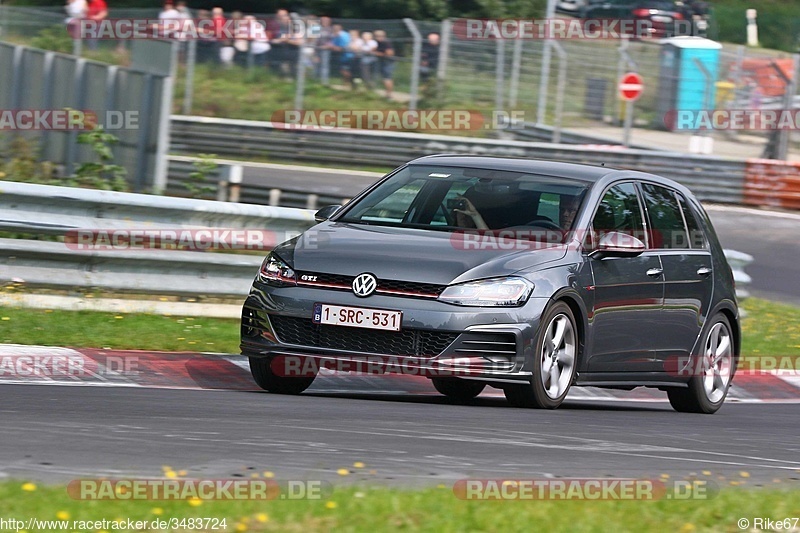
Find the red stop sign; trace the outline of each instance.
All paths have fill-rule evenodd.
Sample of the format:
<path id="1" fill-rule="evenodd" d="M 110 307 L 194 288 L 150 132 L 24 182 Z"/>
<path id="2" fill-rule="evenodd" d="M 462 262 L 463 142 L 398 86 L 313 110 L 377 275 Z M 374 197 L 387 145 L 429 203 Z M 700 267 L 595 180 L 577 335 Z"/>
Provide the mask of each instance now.
<path id="1" fill-rule="evenodd" d="M 636 73 L 626 73 L 620 80 L 618 87 L 619 93 L 622 99 L 628 101 L 636 101 L 641 95 L 644 88 L 642 77 Z"/>

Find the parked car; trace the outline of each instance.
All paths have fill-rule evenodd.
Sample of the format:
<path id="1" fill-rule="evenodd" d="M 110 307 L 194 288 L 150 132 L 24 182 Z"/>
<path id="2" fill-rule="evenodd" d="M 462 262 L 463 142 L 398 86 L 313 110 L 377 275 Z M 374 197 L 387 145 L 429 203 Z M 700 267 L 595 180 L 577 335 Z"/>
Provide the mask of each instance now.
<path id="1" fill-rule="evenodd" d="M 567 14 L 571 14 L 576 15 L 580 13 L 583 8 L 587 5 L 587 0 L 559 0 L 556 5 L 556 11 Z"/>
<path id="2" fill-rule="evenodd" d="M 658 38 L 670 37 L 679 34 L 693 33 L 690 29 L 683 29 L 680 25 L 685 19 L 684 14 L 681 7 L 676 5 L 674 1 L 664 0 L 590 0 L 587 6 L 582 9 L 581 14 L 583 19 L 617 20 L 648 21 L 650 33 L 647 37 Z M 636 37 L 641 38 L 646 36 L 638 35 Z"/>
<path id="3" fill-rule="evenodd" d="M 300 236 L 276 247 L 263 262 L 243 307 L 241 345 L 257 384 L 270 392 L 296 394 L 310 386 L 321 364 L 369 361 L 429 377 L 438 391 L 459 401 L 474 398 L 488 385 L 502 389 L 511 405 L 558 408 L 573 385 L 625 389 L 641 386 L 663 389 L 677 411 L 713 413 L 722 405 L 734 374 L 741 340 L 733 277 L 708 217 L 692 192 L 674 181 L 651 174 L 564 163 L 468 156 L 428 156 L 401 166 L 343 206 L 330 206 L 317 212 L 318 224 Z"/>

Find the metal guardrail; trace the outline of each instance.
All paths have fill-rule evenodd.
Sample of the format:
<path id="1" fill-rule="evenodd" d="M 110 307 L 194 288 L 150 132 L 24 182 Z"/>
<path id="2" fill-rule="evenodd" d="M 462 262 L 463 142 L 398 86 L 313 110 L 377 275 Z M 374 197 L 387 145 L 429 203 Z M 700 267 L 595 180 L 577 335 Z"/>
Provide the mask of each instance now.
<path id="1" fill-rule="evenodd" d="M 0 230 L 36 236 L 47 236 L 52 240 L 0 239 L 0 281 L 22 280 L 26 286 L 73 290 L 78 288 L 165 295 L 228 297 L 245 295 L 264 256 L 220 252 L 158 249 L 133 249 L 123 246 L 118 249 L 83 247 L 53 241 L 52 237 L 62 237 L 75 230 L 145 230 L 149 231 L 168 230 L 236 229 L 267 230 L 267 243 L 280 242 L 314 225 L 313 212 L 305 210 L 62 187 L 0 181 Z M 208 238 L 216 244 L 226 237 L 216 234 Z"/>
<path id="2" fill-rule="evenodd" d="M 325 205 L 342 204 L 362 189 L 363 185 L 352 187 L 331 187 L 325 191 L 318 190 L 303 181 L 290 179 L 294 174 L 292 167 L 284 165 L 257 164 L 215 159 L 216 168 L 208 174 L 204 182 L 193 181 L 190 174 L 196 170 L 195 164 L 200 158 L 173 156 L 168 160 L 168 176 L 166 193 L 171 196 L 184 197 L 193 195 L 188 185 L 207 187 L 209 190 L 202 194 L 201 198 L 252 204 L 316 210 Z M 369 175 L 367 183 L 375 181 L 382 175 L 375 173 L 361 173 Z M 336 175 L 330 175 L 325 177 L 335 179 Z"/>
<path id="3" fill-rule="evenodd" d="M 537 124 L 530 122 L 523 122 L 520 128 L 507 130 L 508 134 L 516 140 L 535 142 L 553 142 L 557 132 L 560 139 L 560 143 L 572 145 L 604 145 L 618 147 L 623 147 L 622 141 L 598 135 L 589 135 L 562 130 L 558 131 L 552 126 Z M 630 148 L 644 150 L 661 152 L 662 150 L 642 145 L 632 144 Z"/>
<path id="4" fill-rule="evenodd" d="M 440 153 L 449 153 L 527 158 L 590 164 L 650 172 L 674 179 L 692 189 L 699 199 L 725 203 L 742 203 L 745 178 L 746 161 L 714 157 L 629 149 L 588 148 L 562 144 L 491 140 L 450 136 L 362 130 L 306 130 L 282 128 L 267 122 L 183 116 L 172 116 L 172 152 L 186 154 L 213 153 L 223 157 L 262 159 L 353 166 L 397 166 L 417 157 Z"/>

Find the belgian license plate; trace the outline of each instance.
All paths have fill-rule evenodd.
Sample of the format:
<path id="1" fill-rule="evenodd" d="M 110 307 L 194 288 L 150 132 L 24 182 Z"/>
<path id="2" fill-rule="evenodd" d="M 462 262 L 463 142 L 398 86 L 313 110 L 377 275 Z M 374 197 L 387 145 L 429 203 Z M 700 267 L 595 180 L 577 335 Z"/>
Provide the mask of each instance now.
<path id="1" fill-rule="evenodd" d="M 353 327 L 382 330 L 399 331 L 402 318 L 402 311 L 385 310 L 315 303 L 312 318 L 313 323 L 320 324 Z"/>
<path id="2" fill-rule="evenodd" d="M 652 21 L 656 23 L 670 23 L 673 21 L 672 17 L 666 16 L 655 15 L 651 17 Z"/>

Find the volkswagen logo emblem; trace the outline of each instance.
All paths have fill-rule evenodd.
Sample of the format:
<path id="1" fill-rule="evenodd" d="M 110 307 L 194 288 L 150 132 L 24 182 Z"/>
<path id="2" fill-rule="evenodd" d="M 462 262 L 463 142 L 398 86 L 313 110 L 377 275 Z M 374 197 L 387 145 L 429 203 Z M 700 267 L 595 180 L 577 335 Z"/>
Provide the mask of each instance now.
<path id="1" fill-rule="evenodd" d="M 374 275 L 367 273 L 362 273 L 355 278 L 352 284 L 352 289 L 355 295 L 361 297 L 366 297 L 371 295 L 377 288 L 377 280 Z"/>

